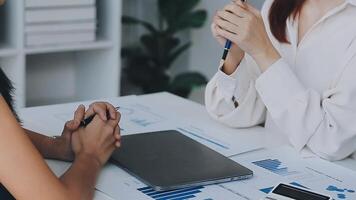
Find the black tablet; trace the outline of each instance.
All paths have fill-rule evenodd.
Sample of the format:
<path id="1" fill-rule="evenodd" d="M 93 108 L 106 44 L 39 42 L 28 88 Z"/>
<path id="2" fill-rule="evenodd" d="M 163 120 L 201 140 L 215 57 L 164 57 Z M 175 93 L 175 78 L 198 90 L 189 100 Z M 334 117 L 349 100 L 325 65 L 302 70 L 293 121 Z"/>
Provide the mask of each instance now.
<path id="1" fill-rule="evenodd" d="M 219 183 L 244 179 L 249 178 L 253 176 L 253 172 L 230 159 L 203 145 L 175 130 L 164 131 L 122 136 L 122 144 L 120 148 L 113 153 L 111 160 L 113 163 L 124 169 L 157 191 L 162 191 Z"/>

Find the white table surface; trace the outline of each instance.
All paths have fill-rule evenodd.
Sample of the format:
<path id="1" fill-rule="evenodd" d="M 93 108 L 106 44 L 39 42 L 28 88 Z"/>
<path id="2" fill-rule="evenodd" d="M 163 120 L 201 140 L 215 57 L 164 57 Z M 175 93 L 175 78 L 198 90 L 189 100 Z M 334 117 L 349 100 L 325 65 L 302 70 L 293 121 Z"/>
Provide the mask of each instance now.
<path id="1" fill-rule="evenodd" d="M 189 117 L 189 119 L 197 119 L 205 121 L 208 123 L 214 123 L 207 114 L 204 107 L 201 105 L 178 97 L 167 93 L 156 93 L 158 94 L 146 95 L 137 97 L 141 101 L 145 102 L 158 110 L 160 110 L 175 118 L 180 117 L 184 118 Z M 65 110 L 73 110 L 81 103 L 87 104 L 90 102 L 76 102 L 76 103 L 48 106 L 35 107 L 22 109 L 19 113 L 21 118 L 24 122 L 24 126 L 49 135 L 58 135 L 63 126 L 64 125 L 55 125 L 50 123 L 46 124 L 47 128 L 42 124 L 37 122 L 42 120 L 47 116 L 43 115 L 38 115 L 38 113 L 52 113 Z M 243 137 L 251 137 L 251 141 L 258 143 L 267 148 L 275 146 L 273 139 L 267 140 L 265 139 L 264 135 L 268 134 L 264 128 L 257 127 L 249 129 L 233 130 L 245 133 Z M 342 161 L 334 162 L 336 163 L 350 169 L 356 171 L 356 160 L 349 158 Z M 58 163 L 55 161 L 49 161 L 49 164 L 58 176 L 65 168 L 56 169 Z M 101 192 L 97 191 L 96 194 L 95 200 L 112 200 L 110 197 Z M 230 129 L 221 125 L 221 129 L 225 132 L 234 132 Z M 123 97 L 117 98 L 105 99 L 106 101 L 113 102 Z M 69 163 L 63 165 L 69 166 Z"/>

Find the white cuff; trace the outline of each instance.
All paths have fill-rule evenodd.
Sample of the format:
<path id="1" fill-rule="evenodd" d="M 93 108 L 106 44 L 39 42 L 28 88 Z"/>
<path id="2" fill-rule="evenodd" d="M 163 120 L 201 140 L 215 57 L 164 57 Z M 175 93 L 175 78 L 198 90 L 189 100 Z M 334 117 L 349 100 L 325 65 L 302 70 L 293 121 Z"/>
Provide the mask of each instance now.
<path id="1" fill-rule="evenodd" d="M 234 95 L 236 99 L 239 103 L 241 97 L 238 83 L 241 78 L 239 78 L 243 75 L 240 73 L 241 66 L 246 62 L 244 57 L 240 64 L 236 69 L 231 75 L 228 75 L 222 71 L 223 63 L 220 64 L 218 71 L 216 75 L 217 81 L 217 85 L 222 93 L 224 97 L 224 99 L 228 102 L 232 102 L 232 98 Z"/>

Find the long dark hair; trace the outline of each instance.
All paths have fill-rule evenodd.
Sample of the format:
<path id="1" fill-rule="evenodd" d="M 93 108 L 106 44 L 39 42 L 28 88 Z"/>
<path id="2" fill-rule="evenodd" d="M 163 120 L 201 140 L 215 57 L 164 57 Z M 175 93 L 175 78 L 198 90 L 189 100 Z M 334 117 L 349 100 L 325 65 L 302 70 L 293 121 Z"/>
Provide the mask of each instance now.
<path id="1" fill-rule="evenodd" d="M 0 93 L 6 102 L 17 119 L 19 122 L 19 119 L 15 111 L 14 107 L 14 103 L 12 95 L 13 95 L 14 88 L 11 82 L 2 70 L 0 67 Z"/>
<path id="2" fill-rule="evenodd" d="M 286 23 L 288 18 L 291 17 L 295 18 L 299 13 L 301 10 L 306 0 L 274 0 L 274 1 L 271 7 L 269 15 L 269 20 L 270 26 L 272 33 L 277 40 L 283 43 L 289 43 L 289 42 L 286 35 Z"/>

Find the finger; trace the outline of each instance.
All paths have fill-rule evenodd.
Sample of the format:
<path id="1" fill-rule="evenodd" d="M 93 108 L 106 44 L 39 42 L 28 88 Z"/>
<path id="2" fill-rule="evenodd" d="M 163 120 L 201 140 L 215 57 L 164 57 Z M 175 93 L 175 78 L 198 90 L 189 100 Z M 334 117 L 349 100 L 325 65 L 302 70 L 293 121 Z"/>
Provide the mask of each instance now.
<path id="1" fill-rule="evenodd" d="M 110 116 L 111 119 L 116 119 L 117 117 L 117 111 L 115 107 L 111 104 L 106 102 L 105 104 L 108 112 Z"/>
<path id="2" fill-rule="evenodd" d="M 238 35 L 227 31 L 220 28 L 217 29 L 218 34 L 223 35 L 221 36 L 231 41 L 235 41 L 237 37 L 236 36 Z"/>
<path id="3" fill-rule="evenodd" d="M 114 136 L 116 140 L 121 140 L 120 129 L 120 128 L 118 125 L 114 132 Z"/>
<path id="4" fill-rule="evenodd" d="M 242 18 L 240 17 L 235 15 L 229 12 L 225 11 L 219 11 L 218 16 L 218 18 L 222 19 L 226 21 L 230 21 L 229 22 L 234 24 L 237 25 L 238 25 L 238 22 L 242 20 L 239 20 Z"/>
<path id="5" fill-rule="evenodd" d="M 121 143 L 121 141 L 120 128 L 121 127 L 117 126 L 114 133 L 115 140 L 114 144 L 116 148 L 120 147 Z"/>
<path id="6" fill-rule="evenodd" d="M 72 123 L 74 123 L 73 127 L 74 126 L 73 128 L 75 129 L 79 127 L 80 123 L 84 118 L 85 114 L 85 106 L 83 105 L 79 105 L 77 109 L 74 114 L 74 122 Z"/>
<path id="7" fill-rule="evenodd" d="M 116 117 L 117 115 L 116 119 L 112 119 L 108 120 L 107 124 L 113 127 L 117 127 L 121 118 L 121 114 L 118 112 L 116 112 Z"/>
<path id="8" fill-rule="evenodd" d="M 100 116 L 99 117 L 104 121 L 107 121 L 107 109 L 105 103 L 94 103 L 90 105 L 88 110 L 86 111 L 85 116 L 88 117 L 96 114 Z"/>
<path id="9" fill-rule="evenodd" d="M 116 141 L 115 145 L 117 149 L 118 148 L 121 147 L 121 141 Z"/>
<path id="10" fill-rule="evenodd" d="M 76 124 L 74 120 L 69 120 L 71 121 L 67 121 L 65 124 L 64 129 L 67 130 L 72 131 L 70 130 L 75 130 L 76 128 Z"/>
<path id="11" fill-rule="evenodd" d="M 224 10 L 233 14 L 237 16 L 238 17 L 243 18 L 247 16 L 248 15 L 248 11 L 246 9 L 239 5 L 235 4 L 231 4 L 227 5 L 224 9 Z"/>
<path id="12" fill-rule="evenodd" d="M 92 121 L 87 126 L 88 128 L 97 127 L 103 127 L 107 125 L 107 121 L 103 121 L 100 116 L 96 115 L 95 115 Z"/>
<path id="13" fill-rule="evenodd" d="M 241 7 L 246 9 L 248 4 L 246 1 L 240 0 L 233 0 L 232 2 L 237 5 Z"/>
<path id="14" fill-rule="evenodd" d="M 119 123 L 120 121 L 122 116 L 120 112 L 117 111 L 116 114 L 117 115 L 117 119 L 116 119 Z"/>
<path id="15" fill-rule="evenodd" d="M 217 31 L 218 27 L 214 22 L 211 27 L 212 30 L 211 30 L 213 34 L 213 36 L 217 38 L 221 38 L 225 40 L 225 38 L 224 38 L 220 35 L 219 35 Z"/>
<path id="16" fill-rule="evenodd" d="M 236 26 L 236 25 L 224 20 L 220 20 L 222 19 L 218 20 L 217 21 L 217 26 L 221 29 L 225 30 L 231 33 L 236 34 L 236 33 L 238 30 L 238 26 Z"/>
<path id="17" fill-rule="evenodd" d="M 113 145 L 116 143 L 115 133 L 117 132 L 116 128 L 114 128 L 110 126 L 106 125 L 106 126 L 103 133 L 102 134 L 102 140 L 104 144 L 108 146 Z"/>
<path id="18" fill-rule="evenodd" d="M 242 2 L 241 0 L 234 0 L 235 4 L 239 6 L 239 7 L 243 9 L 248 13 L 245 14 L 252 16 L 250 15 L 257 17 L 261 16 L 260 15 L 260 11 L 250 4 Z"/>
<path id="19" fill-rule="evenodd" d="M 117 127 L 119 122 L 119 118 L 113 120 L 112 119 L 108 121 L 108 123 L 107 124 L 112 127 Z"/>
<path id="20" fill-rule="evenodd" d="M 254 14 L 257 18 L 258 17 L 261 15 L 259 10 L 254 7 L 251 5 L 250 4 L 246 4 L 247 10 Z"/>

